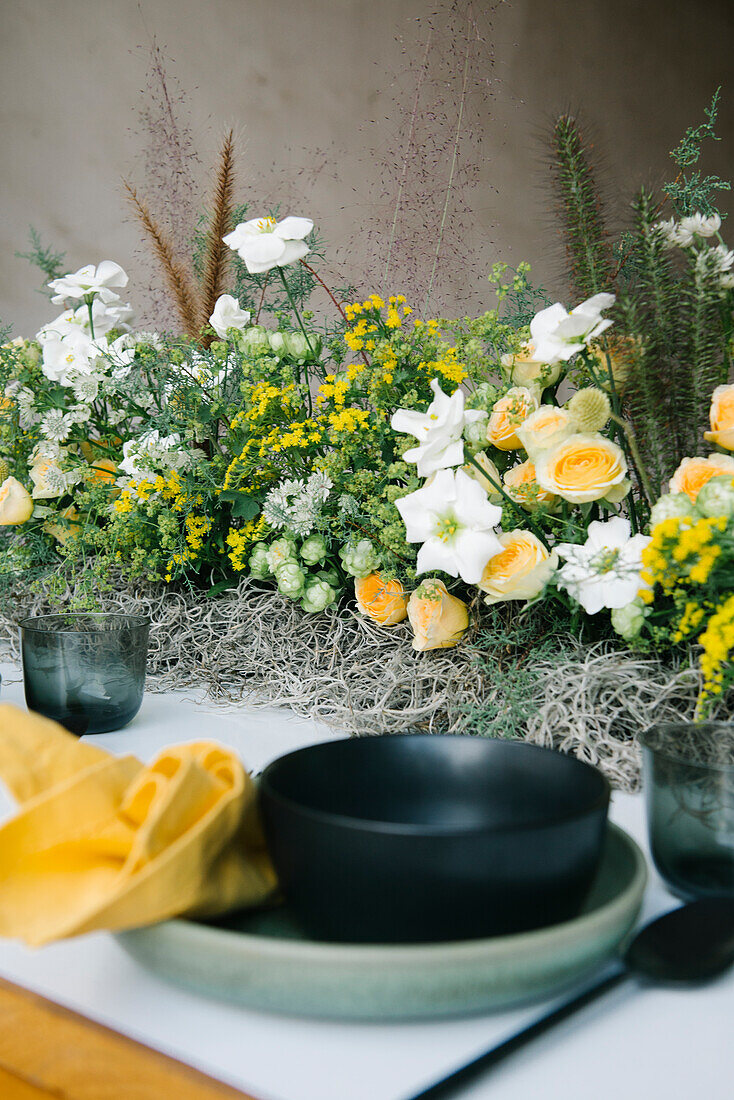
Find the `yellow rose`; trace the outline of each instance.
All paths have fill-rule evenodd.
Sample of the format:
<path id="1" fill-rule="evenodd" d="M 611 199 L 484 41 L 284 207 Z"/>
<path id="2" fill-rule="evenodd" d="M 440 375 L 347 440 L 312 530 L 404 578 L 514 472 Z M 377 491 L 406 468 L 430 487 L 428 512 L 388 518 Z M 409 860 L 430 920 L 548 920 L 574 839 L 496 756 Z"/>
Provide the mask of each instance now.
<path id="1" fill-rule="evenodd" d="M 402 584 L 396 580 L 386 581 L 377 573 L 372 573 L 367 576 L 355 580 L 355 595 L 359 611 L 381 625 L 394 625 L 404 620 L 407 615 L 407 604 Z"/>
<path id="2" fill-rule="evenodd" d="M 498 536 L 503 549 L 489 560 L 478 586 L 487 595 L 484 601 L 488 604 L 511 600 L 531 600 L 541 593 L 557 566 L 558 557 L 555 551 L 549 552 L 540 540 L 531 531 L 515 530 Z"/>
<path id="3" fill-rule="evenodd" d="M 581 503 L 603 499 L 613 502 L 621 500 L 629 491 L 630 483 L 626 478 L 627 466 L 623 452 L 617 444 L 598 434 L 592 433 L 578 433 L 536 457 L 536 478 L 540 487 L 572 503 Z"/>
<path id="4" fill-rule="evenodd" d="M 550 405 L 542 405 L 526 419 L 524 423 L 517 429 L 517 436 L 531 458 L 543 451 L 549 449 L 574 434 L 574 422 L 572 416 L 566 409 Z"/>
<path id="5" fill-rule="evenodd" d="M 414 632 L 413 647 L 419 651 L 452 647 L 458 643 L 469 625 L 468 610 L 465 603 L 449 594 L 444 583 L 436 579 L 427 579 L 411 594 L 408 604 L 408 615 Z"/>
<path id="6" fill-rule="evenodd" d="M 562 368 L 562 362 L 552 365 L 546 364 L 534 358 L 535 346 L 530 342 L 521 347 L 517 353 L 509 353 L 502 356 L 500 361 L 503 375 L 511 384 L 521 386 L 536 385 L 541 389 L 551 386 L 559 379 Z"/>
<path id="7" fill-rule="evenodd" d="M 713 392 L 710 410 L 710 419 L 711 431 L 704 432 L 704 439 L 727 450 L 734 450 L 734 384 L 718 386 Z"/>
<path id="8" fill-rule="evenodd" d="M 529 459 L 507 471 L 504 477 L 504 486 L 508 496 L 528 511 L 532 511 L 541 506 L 549 508 L 553 507 L 558 498 L 553 494 L 541 488 L 537 482 L 535 464 Z"/>
<path id="9" fill-rule="evenodd" d="M 44 530 L 53 537 L 62 545 L 66 543 L 70 537 L 76 535 L 81 525 L 77 522 L 78 518 L 78 511 L 71 505 L 57 514 L 57 521 L 47 521 L 44 525 Z M 59 520 L 64 520 L 68 522 L 59 522 Z"/>
<path id="10" fill-rule="evenodd" d="M 18 525 L 26 522 L 32 515 L 34 508 L 32 497 L 22 484 L 13 477 L 7 477 L 0 487 L 0 525 Z"/>
<path id="11" fill-rule="evenodd" d="M 473 461 L 479 465 L 487 476 L 483 476 L 473 463 L 466 463 L 462 468 L 467 475 L 477 481 L 487 493 L 489 500 L 493 503 L 501 502 L 502 496 L 497 487 L 501 486 L 502 480 L 497 468 L 485 451 L 473 455 Z"/>
<path id="12" fill-rule="evenodd" d="M 534 391 L 525 387 L 513 387 L 494 404 L 487 426 L 487 440 L 500 450 L 519 449 L 522 445 L 516 433 L 528 416 L 538 408 L 538 400 Z"/>
<path id="13" fill-rule="evenodd" d="M 639 359 L 642 351 L 642 341 L 639 337 L 617 336 L 606 338 L 606 347 L 596 344 L 589 345 L 589 352 L 595 361 L 594 371 L 598 378 L 598 385 L 607 390 L 611 389 L 610 372 L 616 393 L 622 394 L 635 361 Z"/>
<path id="14" fill-rule="evenodd" d="M 683 459 L 671 478 L 669 485 L 669 493 L 685 493 L 691 501 L 695 502 L 701 488 L 712 478 L 717 476 L 734 475 L 734 458 L 728 455 L 721 455 L 715 454 L 708 457 L 687 457 Z"/>

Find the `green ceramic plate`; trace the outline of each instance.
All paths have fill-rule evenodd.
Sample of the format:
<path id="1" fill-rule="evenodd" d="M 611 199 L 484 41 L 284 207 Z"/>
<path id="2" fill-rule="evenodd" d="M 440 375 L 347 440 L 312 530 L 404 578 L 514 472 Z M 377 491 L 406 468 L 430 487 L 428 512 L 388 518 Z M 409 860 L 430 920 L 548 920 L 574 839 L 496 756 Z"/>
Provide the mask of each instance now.
<path id="1" fill-rule="evenodd" d="M 212 924 L 175 920 L 118 934 L 118 942 L 143 966 L 180 985 L 253 1008 L 291 1014 L 373 1020 L 457 1015 L 502 1007 L 552 994 L 594 969 L 618 947 L 634 925 L 640 907 L 647 875 L 644 857 L 635 843 L 621 829 L 610 825 L 599 874 L 582 913 L 572 921 L 526 933 L 470 941 L 414 945 L 346 945 L 307 941 L 299 935 L 284 909 L 237 913 Z"/>

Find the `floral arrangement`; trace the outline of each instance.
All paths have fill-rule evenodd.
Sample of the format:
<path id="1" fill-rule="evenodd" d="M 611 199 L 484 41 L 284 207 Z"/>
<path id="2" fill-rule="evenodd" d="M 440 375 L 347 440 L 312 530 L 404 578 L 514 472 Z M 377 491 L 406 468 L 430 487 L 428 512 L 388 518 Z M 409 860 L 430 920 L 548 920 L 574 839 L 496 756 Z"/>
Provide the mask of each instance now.
<path id="1" fill-rule="evenodd" d="M 246 574 L 315 614 L 335 605 L 390 629 L 408 618 L 417 651 L 454 647 L 482 610 L 510 604 L 522 615 L 541 602 L 574 631 L 616 632 L 628 645 L 674 647 L 695 640 L 702 648 L 702 713 L 731 681 L 734 636 L 734 386 L 728 383 L 734 294 L 734 255 L 720 238 L 721 219 L 698 189 L 676 192 L 676 216 L 665 220 L 644 192 L 637 203 L 637 227 L 610 250 L 577 131 L 565 118 L 557 125 L 560 188 L 567 188 L 569 229 L 583 221 L 584 248 L 578 248 L 571 283 L 587 296 L 570 310 L 532 291 L 526 265 L 492 270 L 499 305 L 476 318 L 418 318 L 404 296 L 371 294 L 343 304 L 317 272 L 318 244 L 310 218 L 236 218 L 226 172 L 205 245 L 204 296 L 192 305 L 189 276 L 176 267 L 144 204 L 130 192 L 143 224 L 152 236 L 178 302 L 183 335 L 137 331 L 122 296 L 129 276 L 112 260 L 53 277 L 48 284 L 61 313 L 29 340 L 18 338 L 0 348 L 0 519 L 5 547 L 0 568 L 7 581 L 34 573 L 49 587 L 61 563 L 95 588 L 118 576 L 217 594 Z M 333 314 L 317 323 L 307 299 L 317 285 L 328 292 Z M 709 410 L 708 455 L 683 453 Z M 229 262 L 235 265 L 228 294 L 221 285 Z M 703 209 L 688 209 L 693 193 Z"/>

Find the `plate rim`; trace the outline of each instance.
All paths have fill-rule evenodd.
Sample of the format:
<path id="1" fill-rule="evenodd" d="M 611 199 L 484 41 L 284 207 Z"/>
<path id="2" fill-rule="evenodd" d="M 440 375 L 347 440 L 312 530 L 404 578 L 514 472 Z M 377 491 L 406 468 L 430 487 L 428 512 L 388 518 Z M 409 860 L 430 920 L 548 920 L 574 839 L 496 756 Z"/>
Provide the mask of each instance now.
<path id="1" fill-rule="evenodd" d="M 583 932 L 595 924 L 612 925 L 621 913 L 633 906 L 639 908 L 648 879 L 647 861 L 639 845 L 624 829 L 609 821 L 607 831 L 614 834 L 633 856 L 634 868 L 628 884 L 606 904 L 566 921 L 520 933 L 463 940 L 420 943 L 373 944 L 328 942 L 274 937 L 214 927 L 189 918 L 177 917 L 145 926 L 116 931 L 113 936 L 124 944 L 127 939 L 152 938 L 162 933 L 167 936 L 184 937 L 194 949 L 197 943 L 220 949 L 228 943 L 237 945 L 240 952 L 255 949 L 260 957 L 277 956 L 281 961 L 319 962 L 347 960 L 353 965 L 358 962 L 371 964 L 380 959 L 400 959 L 403 963 L 461 960 L 479 952 L 487 956 L 529 951 L 539 943 L 549 947 L 556 941 L 559 945 L 577 932 Z"/>

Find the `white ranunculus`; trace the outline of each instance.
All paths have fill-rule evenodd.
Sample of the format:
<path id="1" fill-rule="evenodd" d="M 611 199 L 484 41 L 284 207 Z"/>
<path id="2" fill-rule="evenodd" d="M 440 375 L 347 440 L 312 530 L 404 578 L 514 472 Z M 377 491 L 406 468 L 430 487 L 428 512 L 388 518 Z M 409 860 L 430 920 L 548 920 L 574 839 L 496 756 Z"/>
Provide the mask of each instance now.
<path id="1" fill-rule="evenodd" d="M 71 386 L 75 377 L 91 373 L 99 354 L 97 347 L 88 335 L 80 329 L 71 329 L 63 337 L 55 336 L 49 337 L 43 345 L 43 356 L 41 368 L 44 375 L 50 380 L 64 386 Z"/>
<path id="2" fill-rule="evenodd" d="M 427 477 L 439 470 L 460 465 L 464 462 L 464 447 L 462 435 L 466 425 L 485 418 L 487 413 L 480 410 L 464 410 L 465 399 L 463 391 L 458 389 L 450 397 L 442 391 L 438 379 L 434 378 L 430 384 L 435 396 L 425 413 L 399 408 L 393 415 L 390 426 L 397 432 L 415 436 L 419 441 L 419 445 L 405 452 L 402 458 L 409 463 L 416 463 L 419 477 Z"/>
<path id="3" fill-rule="evenodd" d="M 441 469 L 428 485 L 394 502 L 406 526 L 407 541 L 422 543 L 417 560 L 417 573 L 439 570 L 462 579 L 468 584 L 478 584 L 488 560 L 502 549 L 495 528 L 501 522 L 502 508 L 490 503 L 484 488 L 460 470 Z"/>
<path id="4" fill-rule="evenodd" d="M 220 339 L 225 339 L 229 328 L 233 328 L 241 332 L 250 321 L 250 312 L 241 309 L 238 300 L 233 295 L 223 294 L 217 300 L 213 313 L 209 318 L 209 322 Z"/>
<path id="5" fill-rule="evenodd" d="M 630 521 L 617 516 L 605 522 L 595 521 L 589 524 L 587 541 L 584 545 L 561 544 L 556 547 L 557 553 L 566 562 L 557 573 L 557 583 L 591 615 L 598 613 L 602 608 L 617 609 L 625 607 L 635 599 L 640 589 L 649 587 L 641 578 L 643 549 L 651 542 L 650 537 L 639 534 L 630 537 Z"/>
<path id="6" fill-rule="evenodd" d="M 592 296 L 568 313 L 561 303 L 556 303 L 537 313 L 531 322 L 530 327 L 535 359 L 551 365 L 570 358 L 612 325 L 612 321 L 601 316 L 602 311 L 611 307 L 615 301 L 615 296 L 606 292 Z"/>
<path id="7" fill-rule="evenodd" d="M 256 274 L 266 272 L 276 266 L 283 267 L 295 262 L 308 254 L 310 250 L 303 240 L 313 231 L 313 221 L 306 218 L 290 216 L 278 222 L 272 217 L 252 219 L 239 225 L 222 239 L 229 247 L 237 252 L 246 265 L 248 272 Z"/>
<path id="8" fill-rule="evenodd" d="M 49 282 L 48 286 L 55 292 L 51 302 L 61 305 L 66 299 L 81 300 L 87 295 L 95 294 L 104 302 L 115 301 L 119 297 L 110 288 L 124 288 L 128 282 L 128 276 L 119 264 L 109 260 L 101 262 L 98 266 L 91 264 L 86 265 L 75 272 Z"/>

